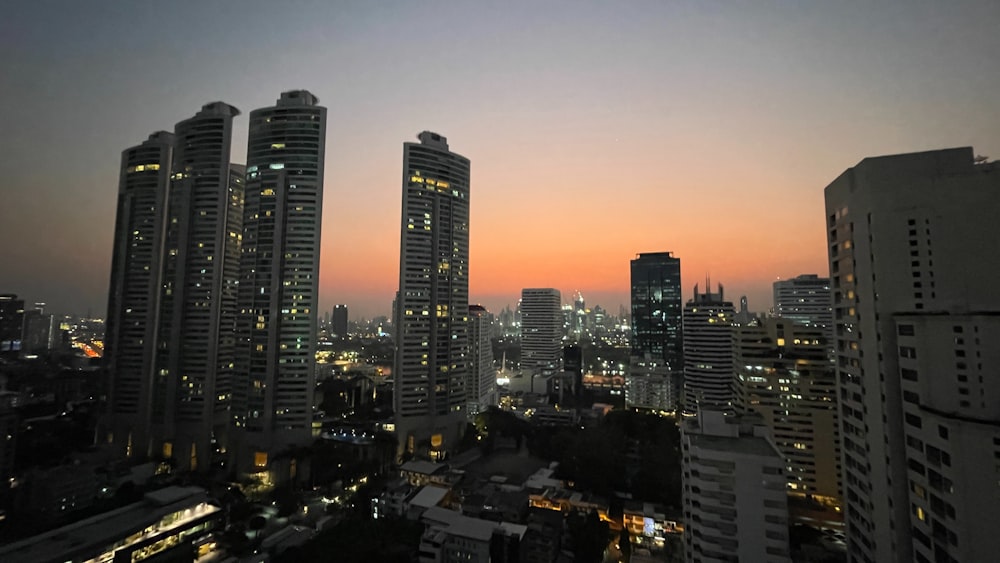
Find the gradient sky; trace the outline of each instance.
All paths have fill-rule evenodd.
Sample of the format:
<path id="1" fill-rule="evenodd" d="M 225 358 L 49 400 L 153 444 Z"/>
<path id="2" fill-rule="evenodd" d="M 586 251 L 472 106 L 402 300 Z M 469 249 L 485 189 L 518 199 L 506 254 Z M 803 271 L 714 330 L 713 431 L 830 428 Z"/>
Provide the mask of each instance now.
<path id="1" fill-rule="evenodd" d="M 778 277 L 827 272 L 822 188 L 865 156 L 972 145 L 978 153 L 1000 158 L 1000 2 L 801 2 L 551 1 L 517 2 L 250 2 L 88 2 L 6 2 L 0 20 L 0 292 L 14 292 L 61 312 L 102 314 L 106 303 L 120 151 L 192 115 L 205 103 L 221 99 L 238 107 L 233 161 L 245 162 L 247 113 L 272 104 L 283 90 L 308 88 L 329 108 L 321 276 L 321 309 L 347 302 L 353 317 L 387 313 L 398 282 L 401 145 L 426 128 L 447 136 L 452 149 L 472 159 L 470 299 L 493 309 L 516 302 L 522 287 L 558 287 L 567 302 L 575 291 L 615 312 L 628 301 L 629 260 L 638 252 L 672 251 L 681 258 L 686 297 L 705 275 L 725 284 L 728 296 L 748 295 L 754 311 L 771 307 L 770 283 Z"/>

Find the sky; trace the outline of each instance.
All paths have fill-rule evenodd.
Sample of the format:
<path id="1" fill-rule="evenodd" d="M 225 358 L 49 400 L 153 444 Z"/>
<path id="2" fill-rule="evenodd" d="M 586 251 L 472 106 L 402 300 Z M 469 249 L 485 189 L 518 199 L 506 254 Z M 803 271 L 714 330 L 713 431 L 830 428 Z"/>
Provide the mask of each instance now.
<path id="1" fill-rule="evenodd" d="M 329 108 L 321 265 L 321 311 L 345 302 L 354 317 L 388 314 L 398 280 L 402 145 L 424 129 L 447 136 L 452 150 L 471 159 L 470 300 L 494 310 L 516 302 L 523 287 L 558 287 L 568 303 L 575 292 L 615 313 L 628 302 L 629 260 L 641 252 L 671 251 L 681 259 L 685 297 L 709 276 L 734 301 L 747 294 L 752 311 L 769 309 L 774 279 L 827 271 L 822 188 L 865 157 L 967 145 L 992 158 L 1000 157 L 1000 3 L 994 0 L 941 2 L 659 1 L 435 1 L 50 2 L 5 2 L 0 32 L 0 289 L 64 313 L 103 315 L 106 307 L 120 152 L 196 113 L 203 104 L 221 99 L 243 110 L 234 127 L 233 162 L 245 162 L 248 112 L 272 104 L 284 90 L 309 89 Z"/>

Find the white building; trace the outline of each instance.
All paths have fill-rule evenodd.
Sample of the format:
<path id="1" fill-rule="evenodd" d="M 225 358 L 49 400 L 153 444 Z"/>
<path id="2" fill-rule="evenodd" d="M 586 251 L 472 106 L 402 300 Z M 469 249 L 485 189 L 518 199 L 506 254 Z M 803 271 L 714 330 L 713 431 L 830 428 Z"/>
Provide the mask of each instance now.
<path id="1" fill-rule="evenodd" d="M 949 561 L 991 561 L 1000 550 L 1000 536 L 995 532 L 1000 503 L 1000 378 L 996 377 L 1000 370 L 1000 310 L 987 313 L 947 314 L 921 313 L 895 315 L 906 444 L 907 472 L 910 485 L 911 521 L 914 561 L 935 561 L 947 556 Z"/>
<path id="2" fill-rule="evenodd" d="M 902 346 L 898 314 L 963 314 L 1000 311 L 1000 262 L 1000 239 L 995 221 L 1000 212 L 1000 166 L 975 159 L 971 147 L 863 159 L 825 188 L 826 220 L 835 324 L 837 370 L 841 411 L 844 498 L 849 561 L 923 561 L 933 552 L 935 560 L 969 560 L 970 546 L 983 546 L 995 554 L 997 536 L 974 523 L 969 509 L 958 510 L 961 497 L 996 494 L 996 461 L 981 459 L 996 443 L 967 423 L 988 421 L 989 410 L 977 405 L 993 390 L 960 365 L 989 365 L 987 361 L 971 356 L 976 339 L 971 318 L 953 324 L 974 334 L 955 333 L 930 325 L 920 328 L 923 347 L 933 355 L 951 353 L 955 364 L 921 364 L 925 353 L 916 346 Z M 982 475 L 933 493 L 941 503 L 931 516 L 925 506 L 934 500 L 919 473 L 931 480 L 931 456 L 939 456 L 946 444 L 954 468 L 975 468 Z M 941 379 L 940 401 L 959 400 L 942 411 L 928 388 L 914 389 L 900 369 L 916 370 L 919 383 L 928 378 Z M 992 523 L 1000 518 L 1000 505 L 993 502 L 974 515 L 982 523 Z M 921 435 L 939 432 L 943 425 L 948 442 L 932 441 L 933 451 Z M 992 488 L 963 490 L 965 483 L 976 487 L 992 473 Z M 915 515 L 922 524 L 910 527 Z M 948 504 L 955 508 L 955 516 L 949 515 Z M 927 530 L 938 533 L 924 540 Z M 942 370 L 927 373 L 935 365 Z M 907 323 L 917 332 L 917 323 Z"/>
<path id="3" fill-rule="evenodd" d="M 708 287 L 705 293 L 699 293 L 697 284 L 694 289 L 694 297 L 685 305 L 683 315 L 684 409 L 685 413 L 694 414 L 701 407 L 730 409 L 733 401 L 733 329 L 732 322 L 735 311 L 732 303 L 724 300 L 723 288 L 720 283 L 717 293 L 712 293 Z"/>
<path id="4" fill-rule="evenodd" d="M 465 413 L 467 375 L 470 369 L 468 284 L 469 265 L 470 161 L 450 151 L 446 138 L 427 130 L 418 135 L 419 143 L 404 143 L 403 162 L 399 286 L 396 308 L 396 352 L 394 365 L 396 433 L 402 450 L 436 458 L 443 457 L 460 439 L 467 423 Z"/>
<path id="5" fill-rule="evenodd" d="M 237 351 L 235 364 L 233 414 L 240 445 L 236 450 L 239 468 L 260 470 L 269 466 L 269 455 L 291 446 L 308 444 L 312 438 L 313 407 L 322 205 L 327 111 L 313 94 L 303 90 L 283 92 L 275 106 L 255 110 L 250 114 L 242 249 L 238 293 Z"/>
<path id="6" fill-rule="evenodd" d="M 524 288 L 522 292 L 520 305 L 521 319 L 521 369 L 530 375 L 549 375 L 558 371 L 562 349 L 561 345 L 562 337 L 563 317 L 561 309 L 561 295 L 559 290 L 551 288 Z"/>
<path id="7" fill-rule="evenodd" d="M 650 359 L 643 359 L 632 356 L 629 373 L 626 377 L 625 399 L 626 407 L 650 410 L 658 412 L 675 412 L 680 402 L 677 392 L 681 387 L 677 382 L 681 377 L 680 372 L 674 372 L 664 363 L 656 363 Z"/>
<path id="8" fill-rule="evenodd" d="M 727 417 L 724 412 L 702 409 L 696 418 L 685 419 L 681 427 L 685 552 L 687 563 L 745 561 L 790 562 L 786 484 L 783 458 L 769 438 L 767 428 L 752 418 Z"/>
<path id="9" fill-rule="evenodd" d="M 496 535 L 498 540 L 507 540 L 502 543 L 516 550 L 528 526 L 503 522 L 496 522 L 469 517 L 455 511 L 435 506 L 425 509 L 420 520 L 426 525 L 421 540 L 418 556 L 420 563 L 489 563 L 491 559 L 491 543 Z"/>
<path id="10" fill-rule="evenodd" d="M 469 332 L 470 354 L 469 368 L 466 383 L 468 417 L 472 417 L 490 407 L 498 405 L 497 386 L 497 370 L 494 366 L 494 359 L 492 346 L 491 329 L 493 317 L 486 309 L 478 305 L 469 305 Z"/>

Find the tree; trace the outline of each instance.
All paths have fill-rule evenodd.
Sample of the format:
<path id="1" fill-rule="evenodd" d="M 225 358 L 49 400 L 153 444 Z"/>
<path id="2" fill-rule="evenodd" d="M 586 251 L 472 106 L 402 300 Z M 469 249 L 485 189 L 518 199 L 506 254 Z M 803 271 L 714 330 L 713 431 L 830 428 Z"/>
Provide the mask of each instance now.
<path id="1" fill-rule="evenodd" d="M 250 519 L 248 526 L 249 529 L 255 531 L 255 539 L 259 536 L 259 532 L 266 527 L 267 521 L 265 517 L 260 515 L 256 515 Z"/>
<path id="2" fill-rule="evenodd" d="M 631 559 L 632 547 L 629 533 L 627 527 L 623 527 L 619 537 L 619 541 L 618 546 L 625 563 L 629 563 Z"/>

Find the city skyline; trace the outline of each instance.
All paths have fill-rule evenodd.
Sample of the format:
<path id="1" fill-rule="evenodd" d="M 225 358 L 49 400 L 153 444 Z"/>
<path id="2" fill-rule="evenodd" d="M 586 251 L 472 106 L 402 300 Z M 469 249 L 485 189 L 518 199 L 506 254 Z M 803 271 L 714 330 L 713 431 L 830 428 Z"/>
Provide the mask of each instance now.
<path id="1" fill-rule="evenodd" d="M 19 244 L 2 246 L 0 287 L 29 301 L 47 301 L 52 311 L 82 314 L 106 309 L 118 152 L 207 103 L 224 100 L 240 107 L 265 107 L 275 91 L 306 87 L 330 105 L 331 132 L 320 280 L 320 309 L 346 302 L 358 318 L 388 313 L 397 278 L 398 142 L 428 128 L 462 141 L 464 155 L 477 162 L 477 199 L 472 205 L 470 253 L 479 258 L 470 272 L 470 301 L 494 310 L 514 304 L 523 287 L 557 287 L 567 296 L 578 290 L 613 313 L 628 302 L 628 262 L 635 254 L 669 248 L 685 262 L 684 291 L 708 275 L 726 284 L 734 297 L 747 294 L 753 310 L 768 309 L 773 279 L 826 271 L 822 187 L 846 165 L 870 156 L 970 145 L 993 157 L 1000 146 L 1000 116 L 988 97 L 1000 80 L 982 66 L 1000 47 L 993 24 L 1000 19 L 1000 8 L 989 2 L 969 2 L 960 7 L 924 6 L 711 7 L 696 5 L 566 5 L 491 7 L 486 15 L 466 6 L 376 7 L 306 5 L 294 11 L 263 3 L 205 7 L 192 19 L 193 3 L 162 12 L 150 6 L 68 5 L 49 15 L 44 6 L 14 6 L 2 27 L 8 133 L 0 143 L 7 201 L 0 213 L 0 236 Z M 233 162 L 244 161 L 248 121 L 244 115 L 234 121 Z M 267 33 L 243 33 L 258 21 L 268 21 Z M 418 38 L 424 49 L 407 49 Z"/>

